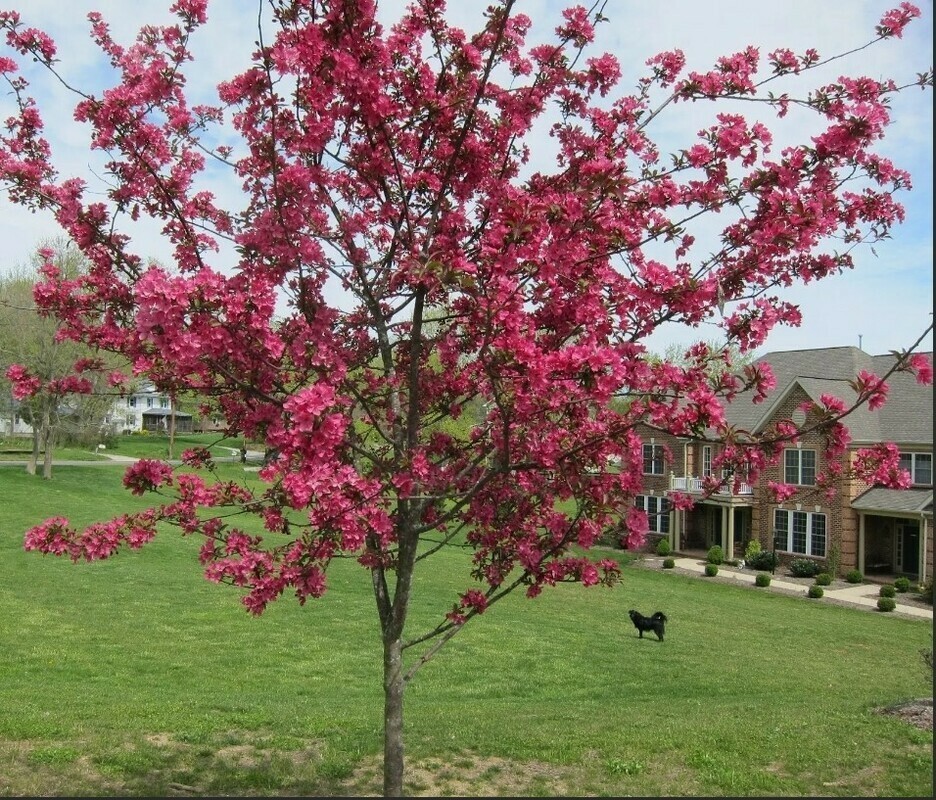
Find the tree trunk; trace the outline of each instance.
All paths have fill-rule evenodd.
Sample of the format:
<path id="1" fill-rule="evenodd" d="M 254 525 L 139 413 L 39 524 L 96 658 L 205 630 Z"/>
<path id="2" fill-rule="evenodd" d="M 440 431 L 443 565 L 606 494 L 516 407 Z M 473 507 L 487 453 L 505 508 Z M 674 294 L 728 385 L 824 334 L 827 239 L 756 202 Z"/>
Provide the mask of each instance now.
<path id="1" fill-rule="evenodd" d="M 383 770 L 384 780 L 383 797 L 403 797 L 404 751 L 403 728 L 403 708 L 404 690 L 402 650 L 402 644 L 398 636 L 392 641 L 384 642 L 384 764 Z"/>
<path id="2" fill-rule="evenodd" d="M 176 427 L 175 415 L 176 411 L 175 394 L 171 392 L 170 397 L 170 405 L 169 428 L 168 433 L 169 437 L 168 450 L 168 459 L 170 462 L 173 458 L 174 443 Z"/>
<path id="3" fill-rule="evenodd" d="M 31 423 L 32 431 L 32 451 L 27 461 L 26 468 L 26 472 L 31 475 L 35 475 L 37 467 L 40 447 L 39 446 L 39 432 L 33 419 Z"/>
<path id="4" fill-rule="evenodd" d="M 52 478 L 52 471 L 53 441 L 50 415 L 48 409 L 44 409 L 42 427 L 43 449 L 43 478 L 47 480 Z"/>

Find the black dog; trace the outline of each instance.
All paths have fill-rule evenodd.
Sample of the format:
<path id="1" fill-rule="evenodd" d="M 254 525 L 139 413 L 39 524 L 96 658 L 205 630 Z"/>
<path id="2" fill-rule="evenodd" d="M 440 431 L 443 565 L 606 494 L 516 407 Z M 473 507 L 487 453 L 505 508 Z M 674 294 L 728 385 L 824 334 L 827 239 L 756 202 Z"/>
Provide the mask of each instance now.
<path id="1" fill-rule="evenodd" d="M 643 638 L 643 632 L 653 631 L 656 635 L 659 641 L 663 642 L 665 623 L 668 618 L 660 611 L 655 612 L 651 617 L 646 617 L 639 612 L 633 609 L 628 612 L 634 625 L 637 629 L 639 633 L 639 638 Z"/>

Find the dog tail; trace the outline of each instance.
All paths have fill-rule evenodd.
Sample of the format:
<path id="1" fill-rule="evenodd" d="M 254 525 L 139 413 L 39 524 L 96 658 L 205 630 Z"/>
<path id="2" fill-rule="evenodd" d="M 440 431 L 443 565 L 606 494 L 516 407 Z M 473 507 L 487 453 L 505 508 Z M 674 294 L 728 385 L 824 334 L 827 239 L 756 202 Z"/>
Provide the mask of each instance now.
<path id="1" fill-rule="evenodd" d="M 657 611 L 652 616 L 653 619 L 655 619 L 665 622 L 669 620 L 663 612 Z"/>

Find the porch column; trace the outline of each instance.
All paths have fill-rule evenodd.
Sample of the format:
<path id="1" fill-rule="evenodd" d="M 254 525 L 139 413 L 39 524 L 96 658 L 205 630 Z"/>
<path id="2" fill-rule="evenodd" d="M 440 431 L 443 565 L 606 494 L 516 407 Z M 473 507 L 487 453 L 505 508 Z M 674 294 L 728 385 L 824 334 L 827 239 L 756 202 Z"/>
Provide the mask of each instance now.
<path id="1" fill-rule="evenodd" d="M 919 538 L 919 546 L 920 550 L 919 555 L 918 583 L 922 585 L 927 580 L 927 561 L 926 557 L 927 549 L 927 542 L 929 531 L 926 517 L 921 514 L 920 525 L 921 534 Z"/>
<path id="2" fill-rule="evenodd" d="M 725 508 L 721 508 L 720 543 L 722 550 L 725 555 L 725 558 L 728 558 L 728 550 L 729 544 L 727 538 L 727 530 L 728 526 L 727 511 Z"/>
<path id="3" fill-rule="evenodd" d="M 678 509 L 674 509 L 671 514 L 671 521 L 669 537 L 671 548 L 671 550 L 675 550 L 679 549 L 678 544 L 680 539 L 680 535 L 682 524 L 682 511 Z"/>
<path id="4" fill-rule="evenodd" d="M 727 513 L 727 536 L 726 559 L 730 560 L 734 559 L 734 506 L 730 506 L 726 509 Z"/>
<path id="5" fill-rule="evenodd" d="M 864 574 L 865 554 L 865 524 L 866 516 L 863 512 L 859 512 L 858 538 L 857 547 L 857 569 Z"/>

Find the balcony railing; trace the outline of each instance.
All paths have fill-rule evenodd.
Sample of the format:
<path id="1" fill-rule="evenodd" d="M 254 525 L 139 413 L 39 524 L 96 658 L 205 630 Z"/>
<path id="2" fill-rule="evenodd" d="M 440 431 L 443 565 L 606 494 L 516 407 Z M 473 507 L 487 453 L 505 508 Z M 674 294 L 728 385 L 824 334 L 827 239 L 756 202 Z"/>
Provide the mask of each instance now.
<path id="1" fill-rule="evenodd" d="M 670 490 L 684 492 L 690 494 L 703 494 L 705 490 L 704 485 L 705 479 L 693 476 L 678 476 L 670 474 Z M 753 496 L 753 490 L 751 486 L 744 482 L 739 483 L 737 490 L 733 490 L 733 481 L 729 480 L 727 485 L 719 487 L 714 494 L 718 496 Z"/>

